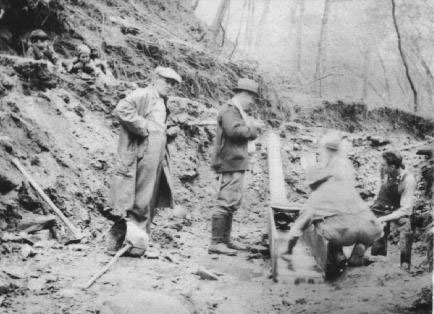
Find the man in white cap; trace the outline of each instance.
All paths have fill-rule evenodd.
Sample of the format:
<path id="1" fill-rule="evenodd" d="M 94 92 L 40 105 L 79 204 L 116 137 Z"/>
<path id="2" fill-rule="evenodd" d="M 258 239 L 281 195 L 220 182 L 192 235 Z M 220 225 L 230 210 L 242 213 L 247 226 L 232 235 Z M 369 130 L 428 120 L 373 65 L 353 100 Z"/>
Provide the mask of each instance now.
<path id="1" fill-rule="evenodd" d="M 120 121 L 121 127 L 118 148 L 118 163 L 111 191 L 111 205 L 117 214 L 127 218 L 127 228 L 126 241 L 134 242 L 130 230 L 138 230 L 138 228 L 128 228 L 131 224 L 138 227 L 149 235 L 153 212 L 156 207 L 173 207 L 170 179 L 168 171 L 165 151 L 166 145 L 166 120 L 168 112 L 166 105 L 167 98 L 173 88 L 183 81 L 173 69 L 164 67 L 157 67 L 151 83 L 148 87 L 135 90 L 124 99 L 120 101 L 114 111 L 114 116 Z M 161 195 L 162 190 L 167 195 Z"/>
<path id="2" fill-rule="evenodd" d="M 229 102 L 222 107 L 218 115 L 216 136 L 212 164 L 213 169 L 220 174 L 220 183 L 215 210 L 212 216 L 212 233 L 211 244 L 208 251 L 210 253 L 230 255 L 236 255 L 236 249 L 241 249 L 232 243 L 230 237 L 232 226 L 233 213 L 240 207 L 242 199 L 242 189 L 245 172 L 249 167 L 248 143 L 256 138 L 263 124 L 248 117 L 244 110 L 252 109 L 258 95 L 258 84 L 254 81 L 250 79 L 242 78 L 234 89 L 235 95 Z"/>

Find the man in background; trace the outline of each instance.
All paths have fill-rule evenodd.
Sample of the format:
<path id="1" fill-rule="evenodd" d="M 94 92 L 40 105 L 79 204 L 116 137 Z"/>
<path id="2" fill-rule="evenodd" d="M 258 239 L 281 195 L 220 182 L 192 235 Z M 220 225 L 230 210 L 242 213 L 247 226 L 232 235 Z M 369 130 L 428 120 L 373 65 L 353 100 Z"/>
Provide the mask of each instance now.
<path id="1" fill-rule="evenodd" d="M 416 183 L 414 176 L 410 171 L 405 170 L 401 156 L 398 152 L 388 151 L 382 154 L 383 161 L 381 169 L 381 179 L 382 183 L 377 198 L 371 208 L 371 209 L 384 225 L 384 236 L 374 243 L 371 250 L 371 255 L 387 255 L 387 238 L 391 230 L 396 229 L 400 233 L 401 266 L 406 264 L 409 270 L 411 262 L 411 251 L 413 240 L 413 233 L 410 218 L 413 212 L 414 198 Z"/>

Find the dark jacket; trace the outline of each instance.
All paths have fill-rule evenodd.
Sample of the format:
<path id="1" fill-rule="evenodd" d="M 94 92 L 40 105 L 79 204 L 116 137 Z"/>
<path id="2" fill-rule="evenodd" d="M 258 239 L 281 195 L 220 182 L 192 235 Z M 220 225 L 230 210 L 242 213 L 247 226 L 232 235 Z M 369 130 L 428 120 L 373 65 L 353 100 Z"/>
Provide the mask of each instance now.
<path id="1" fill-rule="evenodd" d="M 217 118 L 217 125 L 216 136 L 214 144 L 214 150 L 212 158 L 212 166 L 215 171 L 219 173 L 224 172 L 231 172 L 248 170 L 249 163 L 248 152 L 248 141 L 256 138 L 258 134 L 258 129 L 247 126 L 246 122 L 244 121 L 238 108 L 230 101 L 221 108 Z"/>
<path id="2" fill-rule="evenodd" d="M 74 61 L 71 67 L 68 71 L 70 73 L 74 74 L 81 73 L 85 73 L 89 75 L 95 75 L 95 69 L 92 63 L 90 62 L 85 64 L 82 62 L 77 60 L 75 61 Z"/>

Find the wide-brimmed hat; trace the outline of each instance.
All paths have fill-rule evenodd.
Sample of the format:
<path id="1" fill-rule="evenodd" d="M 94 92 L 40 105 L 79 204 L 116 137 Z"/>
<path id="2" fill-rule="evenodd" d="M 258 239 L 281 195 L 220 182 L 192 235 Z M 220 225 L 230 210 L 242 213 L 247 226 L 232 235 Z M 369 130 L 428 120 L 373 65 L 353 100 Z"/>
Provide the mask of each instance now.
<path id="1" fill-rule="evenodd" d="M 233 91 L 237 92 L 238 91 L 246 91 L 254 93 L 256 95 L 260 94 L 259 93 L 259 88 L 258 83 L 253 80 L 245 78 L 242 78 L 238 80 L 236 87 L 233 88 Z"/>
<path id="2" fill-rule="evenodd" d="M 44 31 L 40 29 L 37 29 L 31 32 L 29 37 L 31 41 L 38 39 L 48 40 L 49 37 L 48 36 Z"/>
<path id="3" fill-rule="evenodd" d="M 179 83 L 182 83 L 182 79 L 180 75 L 171 68 L 158 66 L 155 70 L 155 73 L 162 77 L 169 79 L 171 79 Z"/>

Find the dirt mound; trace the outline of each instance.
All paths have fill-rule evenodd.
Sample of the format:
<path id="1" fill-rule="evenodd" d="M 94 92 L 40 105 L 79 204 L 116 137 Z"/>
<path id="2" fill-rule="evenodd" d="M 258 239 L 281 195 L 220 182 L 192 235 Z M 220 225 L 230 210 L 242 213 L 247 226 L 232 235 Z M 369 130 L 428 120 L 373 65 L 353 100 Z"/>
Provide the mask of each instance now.
<path id="1" fill-rule="evenodd" d="M 379 132 L 391 132 L 400 130 L 418 137 L 423 138 L 428 135 L 434 137 L 434 120 L 415 115 L 401 110 L 384 107 L 376 109 L 368 109 L 367 105 L 363 103 L 346 103 L 342 101 L 330 102 L 324 101 L 322 105 L 310 109 L 296 108 L 294 121 L 309 126 L 322 126 L 332 128 L 340 129 L 351 133 L 370 130 L 372 133 Z"/>

